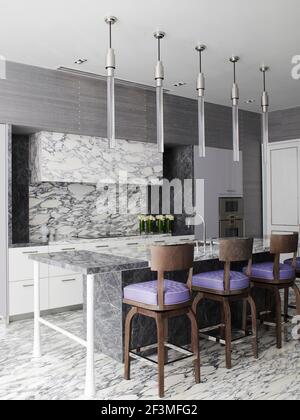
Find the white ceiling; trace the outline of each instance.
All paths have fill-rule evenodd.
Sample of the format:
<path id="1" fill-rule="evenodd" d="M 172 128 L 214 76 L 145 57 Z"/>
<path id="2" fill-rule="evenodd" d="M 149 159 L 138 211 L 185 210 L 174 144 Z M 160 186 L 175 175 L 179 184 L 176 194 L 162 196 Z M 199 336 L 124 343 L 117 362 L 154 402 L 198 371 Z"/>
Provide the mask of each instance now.
<path id="1" fill-rule="evenodd" d="M 170 0 L 0 0 L 1 21 L 0 30 L 0 54 L 10 60 L 54 69 L 59 66 L 74 67 L 85 71 L 104 74 L 105 55 L 107 46 L 107 27 L 103 20 L 105 15 L 112 14 L 119 18 L 118 24 L 113 27 L 113 43 L 117 56 L 117 78 L 153 85 L 153 76 L 156 57 L 156 44 L 152 33 L 158 29 L 166 31 L 167 36 L 162 42 L 162 55 L 166 72 L 165 87 L 173 93 L 188 97 L 195 98 L 195 81 L 198 70 L 198 61 L 194 46 L 199 42 L 205 43 L 208 48 L 203 57 L 203 70 L 206 74 L 207 84 L 206 101 L 230 106 L 230 92 L 232 80 L 232 66 L 227 60 L 233 53 L 241 56 L 237 71 L 241 97 L 241 107 L 253 111 L 260 110 L 261 75 L 258 70 L 261 63 L 272 66 L 268 78 L 268 88 L 271 98 L 271 110 L 300 106 L 300 82 L 291 78 L 291 58 L 300 53 L 300 33 L 299 28 L 300 0 L 188 0 L 180 2 Z M 88 62 L 80 66 L 73 64 L 76 58 L 87 58 Z M 178 89 L 172 85 L 177 81 L 185 81 L 187 85 Z M 248 105 L 243 102 L 248 99 L 255 99 L 257 103 Z"/>

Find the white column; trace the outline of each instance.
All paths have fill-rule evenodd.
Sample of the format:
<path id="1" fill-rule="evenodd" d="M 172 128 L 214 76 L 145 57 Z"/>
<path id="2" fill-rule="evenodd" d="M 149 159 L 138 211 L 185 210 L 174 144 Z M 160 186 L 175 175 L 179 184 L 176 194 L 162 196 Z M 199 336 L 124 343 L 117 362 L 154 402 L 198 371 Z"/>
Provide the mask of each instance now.
<path id="1" fill-rule="evenodd" d="M 86 373 L 85 396 L 88 397 L 95 397 L 95 382 L 94 359 L 94 275 L 87 275 L 87 288 L 86 299 L 87 309 L 86 313 L 87 331 L 87 343 L 86 366 Z"/>
<path id="2" fill-rule="evenodd" d="M 34 261 L 34 338 L 33 357 L 37 358 L 41 357 L 40 340 L 40 324 L 39 320 L 40 316 L 40 269 L 38 261 Z"/>

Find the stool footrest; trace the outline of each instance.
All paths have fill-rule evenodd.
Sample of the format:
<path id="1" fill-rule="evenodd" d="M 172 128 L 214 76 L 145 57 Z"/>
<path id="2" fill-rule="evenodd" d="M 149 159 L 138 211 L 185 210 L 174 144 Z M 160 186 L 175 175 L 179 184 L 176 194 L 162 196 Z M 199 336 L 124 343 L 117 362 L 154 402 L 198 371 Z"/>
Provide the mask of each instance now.
<path id="1" fill-rule="evenodd" d="M 135 349 L 130 350 L 130 357 L 148 364 L 151 365 L 155 364 L 157 366 L 158 362 L 146 356 L 139 354 L 142 352 L 153 349 L 157 348 L 157 343 L 154 344 L 142 347 L 138 347 L 138 351 Z M 185 356 L 170 361 L 165 363 L 165 365 L 171 364 L 185 359 L 187 358 L 191 358 L 196 359 L 196 357 L 193 352 L 190 351 L 182 347 L 174 345 L 170 343 L 165 343 L 165 347 L 176 351 L 184 355 Z"/>

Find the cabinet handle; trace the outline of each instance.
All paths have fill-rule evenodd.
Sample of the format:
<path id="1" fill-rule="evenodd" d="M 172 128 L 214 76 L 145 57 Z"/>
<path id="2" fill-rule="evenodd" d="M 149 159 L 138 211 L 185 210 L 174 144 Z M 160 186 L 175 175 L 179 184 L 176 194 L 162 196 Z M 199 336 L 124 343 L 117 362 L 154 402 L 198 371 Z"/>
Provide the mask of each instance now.
<path id="1" fill-rule="evenodd" d="M 28 255 L 31 254 L 36 254 L 39 252 L 37 251 L 25 251 L 21 253 L 26 254 Z"/>
<path id="2" fill-rule="evenodd" d="M 110 246 L 106 245 L 100 245 L 96 246 L 96 248 L 107 248 Z"/>
<path id="3" fill-rule="evenodd" d="M 60 250 L 65 251 L 69 251 L 77 249 L 75 248 L 63 248 Z"/>
<path id="4" fill-rule="evenodd" d="M 165 241 L 163 240 L 158 240 L 154 241 L 154 243 L 165 243 Z"/>
<path id="5" fill-rule="evenodd" d="M 25 288 L 33 287 L 35 285 L 33 284 L 26 284 L 28 285 L 23 285 L 24 289 Z"/>
<path id="6" fill-rule="evenodd" d="M 72 282 L 77 280 L 74 278 L 70 278 L 72 279 L 62 279 L 62 282 Z"/>
<path id="7" fill-rule="evenodd" d="M 131 246 L 140 244 L 138 243 L 127 243 L 126 245 Z"/>

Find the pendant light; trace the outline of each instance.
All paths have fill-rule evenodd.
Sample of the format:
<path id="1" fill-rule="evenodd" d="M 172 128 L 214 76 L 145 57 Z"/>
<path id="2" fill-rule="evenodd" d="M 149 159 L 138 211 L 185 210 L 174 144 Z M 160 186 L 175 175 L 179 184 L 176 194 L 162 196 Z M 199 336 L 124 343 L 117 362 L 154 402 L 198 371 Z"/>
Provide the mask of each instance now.
<path id="1" fill-rule="evenodd" d="M 266 66 L 262 66 L 260 69 L 263 75 L 263 91 L 261 99 L 262 115 L 262 133 L 263 155 L 263 160 L 264 164 L 267 164 L 267 154 L 268 150 L 267 149 L 269 141 L 269 125 L 268 116 L 269 102 L 269 98 L 268 94 L 266 90 L 266 73 L 269 69 L 270 68 Z"/>
<path id="2" fill-rule="evenodd" d="M 237 83 L 236 82 L 236 64 L 239 60 L 239 57 L 235 56 L 232 56 L 229 60 L 233 65 L 233 83 L 231 96 L 232 104 L 232 113 L 233 135 L 233 159 L 235 162 L 239 162 L 239 110 L 238 106 L 239 98 L 239 88 Z"/>
<path id="3" fill-rule="evenodd" d="M 198 102 L 198 135 L 199 153 L 199 157 L 206 157 L 205 142 L 205 112 L 204 108 L 205 106 L 204 102 L 205 82 L 205 78 L 202 72 L 202 52 L 206 49 L 206 45 L 197 45 L 195 49 L 199 54 L 199 72 L 197 80 Z"/>
<path id="4" fill-rule="evenodd" d="M 112 25 L 117 22 L 117 18 L 113 16 L 106 16 L 105 21 L 109 27 L 109 46 L 106 59 L 107 81 L 107 137 L 109 141 L 109 147 L 113 149 L 116 145 L 115 134 L 115 78 L 114 80 L 115 72 L 115 55 L 114 50 L 112 47 L 112 40 L 111 31 Z"/>
<path id="5" fill-rule="evenodd" d="M 163 64 L 161 60 L 161 51 L 160 42 L 165 36 L 165 32 L 158 31 L 153 34 L 157 41 L 158 47 L 158 58 L 155 70 L 156 90 L 156 105 L 157 127 L 157 141 L 158 151 L 163 154 L 164 151 L 164 122 L 163 99 L 163 91 L 164 69 Z"/>

